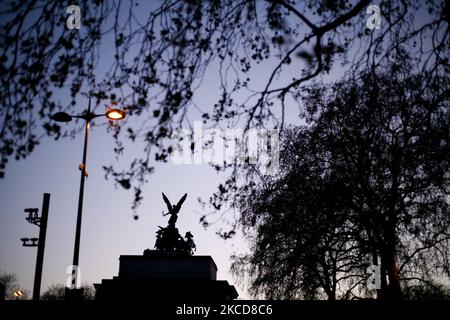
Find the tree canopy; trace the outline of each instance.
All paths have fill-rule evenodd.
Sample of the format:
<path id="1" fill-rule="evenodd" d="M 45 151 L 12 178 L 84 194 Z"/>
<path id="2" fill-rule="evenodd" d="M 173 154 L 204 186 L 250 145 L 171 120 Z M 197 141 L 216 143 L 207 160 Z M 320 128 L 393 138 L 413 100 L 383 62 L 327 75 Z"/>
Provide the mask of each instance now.
<path id="1" fill-rule="evenodd" d="M 240 222 L 251 244 L 250 253 L 235 257 L 234 272 L 249 277 L 253 294 L 272 298 L 361 298 L 374 296 L 375 292 L 367 289 L 367 266 L 379 264 L 381 272 L 381 288 L 377 293 L 381 299 L 397 299 L 402 297 L 402 289 L 406 296 L 418 298 L 425 291 L 435 296 L 442 291 L 440 280 L 447 286 L 450 279 L 450 209 L 448 200 L 449 190 L 450 85 L 449 78 L 414 73 L 403 52 L 394 61 L 379 69 L 369 69 L 357 79 L 342 80 L 328 86 L 311 86 L 305 99 L 307 125 L 288 129 L 283 137 L 280 158 L 280 174 L 274 177 L 260 177 L 250 165 L 246 172 L 253 177 L 235 193 L 239 200 L 233 204 L 241 209 Z"/>
<path id="2" fill-rule="evenodd" d="M 52 113 L 63 110 L 69 113 L 80 113 L 77 99 L 91 91 L 95 98 L 95 110 L 103 103 L 120 102 L 131 117 L 138 119 L 138 124 L 111 126 L 117 144 L 114 151 L 119 155 L 124 153 L 128 142 L 142 143 L 144 152 L 130 163 L 128 169 L 105 165 L 106 173 L 122 186 L 135 191 L 135 206 L 142 198 L 140 189 L 152 171 L 155 161 L 166 161 L 177 142 L 171 135 L 179 127 L 191 128 L 192 118 L 202 119 L 209 127 L 241 126 L 246 129 L 263 126 L 283 129 L 286 109 L 301 104 L 302 89 L 310 80 L 341 70 L 347 73 L 357 72 L 369 65 L 376 66 L 389 59 L 393 51 L 404 45 L 417 60 L 417 68 L 435 73 L 448 72 L 449 7 L 446 1 L 378 1 L 381 12 L 381 29 L 370 30 L 366 28 L 368 0 L 355 1 L 233 0 L 220 1 L 166 0 L 148 8 L 148 2 L 111 0 L 80 1 L 81 29 L 66 28 L 67 8 L 66 2 L 35 0 L 10 0 L 0 6 L 1 23 L 0 48 L 0 131 L 1 175 L 5 173 L 7 161 L 12 158 L 21 159 L 30 154 L 45 134 L 57 138 L 75 134 L 75 129 L 64 129 L 48 119 Z M 202 86 L 208 69 L 218 73 L 216 85 L 218 89 L 217 100 L 200 103 L 196 93 Z M 237 179 L 232 177 L 221 186 L 228 191 Z M 216 169 L 234 168 L 236 163 L 226 163 Z M 213 204 L 224 199 L 220 194 L 210 200 Z M 98 69 L 101 63 L 108 65 L 107 71 Z M 112 57 L 105 62 L 105 49 Z"/>

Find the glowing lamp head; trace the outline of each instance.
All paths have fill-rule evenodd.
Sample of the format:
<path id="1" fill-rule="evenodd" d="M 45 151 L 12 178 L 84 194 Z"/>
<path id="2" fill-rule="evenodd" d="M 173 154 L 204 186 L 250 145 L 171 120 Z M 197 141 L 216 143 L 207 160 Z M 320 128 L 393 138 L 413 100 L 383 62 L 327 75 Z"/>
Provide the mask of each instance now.
<path id="1" fill-rule="evenodd" d="M 106 112 L 107 119 L 108 118 L 111 120 L 120 120 L 125 118 L 126 114 L 125 112 L 119 109 L 111 109 Z"/>
<path id="2" fill-rule="evenodd" d="M 13 295 L 16 297 L 20 297 L 23 296 L 23 292 L 21 290 L 18 290 L 14 291 Z"/>

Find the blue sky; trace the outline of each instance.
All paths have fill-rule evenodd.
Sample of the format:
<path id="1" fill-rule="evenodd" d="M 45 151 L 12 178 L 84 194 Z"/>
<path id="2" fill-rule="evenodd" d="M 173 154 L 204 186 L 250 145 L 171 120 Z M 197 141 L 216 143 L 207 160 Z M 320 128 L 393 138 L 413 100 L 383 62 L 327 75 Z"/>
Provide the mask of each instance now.
<path id="1" fill-rule="evenodd" d="M 218 267 L 218 279 L 225 279 L 234 282 L 229 271 L 231 253 L 246 251 L 246 245 L 239 235 L 230 240 L 224 241 L 215 234 L 219 227 L 228 227 L 223 220 L 205 230 L 198 221 L 205 212 L 198 201 L 199 197 L 207 200 L 223 179 L 207 164 L 177 165 L 171 163 L 154 163 L 156 170 L 143 190 L 144 201 L 135 213 L 131 209 L 133 194 L 104 179 L 103 165 L 113 164 L 124 167 L 143 152 L 140 144 L 126 145 L 125 155 L 117 160 L 113 151 L 114 145 L 112 135 L 106 131 L 106 119 L 96 118 L 90 132 L 87 166 L 89 177 L 86 181 L 82 224 L 80 254 L 81 282 L 91 284 L 118 275 L 119 255 L 141 255 L 146 248 L 153 249 L 157 227 L 166 225 L 169 217 L 162 217 L 162 212 L 167 210 L 160 193 L 165 193 L 172 202 L 176 202 L 187 191 L 188 197 L 183 206 L 177 224 L 181 234 L 192 231 L 197 247 L 196 255 L 212 255 Z M 5 178 L 0 180 L 0 271 L 16 273 L 21 288 L 32 291 L 37 249 L 22 246 L 21 237 L 38 237 L 39 229 L 25 221 L 24 208 L 36 207 L 41 209 L 43 192 L 51 194 L 41 292 L 54 283 L 67 283 L 66 268 L 72 264 L 80 174 L 78 167 L 82 157 L 83 135 L 78 136 L 57 141 L 45 137 L 29 158 L 19 161 L 10 161 L 7 167 Z M 218 94 L 217 70 L 213 67 L 208 73 L 201 89 L 197 94 L 197 104 L 207 109 L 215 102 Z M 113 51 L 109 49 L 112 39 L 105 38 L 97 71 L 97 80 L 107 71 L 112 60 Z M 76 108 L 80 113 L 87 108 L 87 99 L 78 98 Z M 67 90 L 63 89 L 53 93 L 62 101 L 67 100 Z M 83 122 L 66 124 L 72 128 L 82 128 Z M 144 18 L 152 8 L 147 5 L 148 9 L 138 11 Z M 125 123 L 130 124 L 140 119 L 126 118 Z M 245 290 L 238 289 L 241 297 L 245 297 Z M 200 114 L 192 115 L 192 120 L 200 119 Z M 95 112 L 101 112 L 104 106 L 100 105 Z M 133 219 L 134 214 L 139 216 L 138 220 Z"/>
<path id="2" fill-rule="evenodd" d="M 217 224 L 205 230 L 198 222 L 203 211 L 197 200 L 198 197 L 207 198 L 219 183 L 220 177 L 208 165 L 175 165 L 171 163 L 159 165 L 144 189 L 144 201 L 137 211 L 140 219 L 134 220 L 130 207 L 132 195 L 121 188 L 115 188 L 111 182 L 104 179 L 102 165 L 113 157 L 112 148 L 112 138 L 107 135 L 105 128 L 97 127 L 92 129 L 88 155 L 88 166 L 89 177 L 86 182 L 80 254 L 80 262 L 82 282 L 94 283 L 118 274 L 118 259 L 120 255 L 142 254 L 144 249 L 153 248 L 157 226 L 166 226 L 168 218 L 161 215 L 166 208 L 161 196 L 161 191 L 165 193 L 173 203 L 187 191 L 188 197 L 182 208 L 177 224 L 181 233 L 191 231 L 197 244 L 197 254 L 212 256 L 219 268 L 218 277 L 233 282 L 229 272 L 229 257 L 233 252 L 245 250 L 245 246 L 240 237 L 225 241 L 220 239 L 214 234 Z M 38 228 L 25 221 L 24 208 L 35 207 L 41 208 L 42 193 L 47 192 L 51 194 L 43 277 L 43 289 L 54 283 L 66 283 L 66 269 L 72 262 L 79 184 L 79 172 L 77 167 L 81 159 L 82 143 L 82 135 L 72 140 L 55 141 L 47 140 L 26 160 L 13 163 L 9 167 L 5 179 L 0 180 L 1 209 L 0 216 L 0 271 L 15 272 L 23 288 L 32 290 L 36 253 L 36 248 L 21 247 L 20 237 L 38 236 Z"/>
<path id="3" fill-rule="evenodd" d="M 232 253 L 245 251 L 245 244 L 239 236 L 231 240 L 224 241 L 215 234 L 218 224 L 204 230 L 198 221 L 204 213 L 197 198 L 208 199 L 222 179 L 209 165 L 182 165 L 154 163 L 156 170 L 143 190 L 144 201 L 134 214 L 131 208 L 133 196 L 131 192 L 115 187 L 112 182 L 104 179 L 103 165 L 115 164 L 124 167 L 143 151 L 139 145 L 126 145 L 125 155 L 117 161 L 113 152 L 113 139 L 106 129 L 106 118 L 97 118 L 90 132 L 87 166 L 89 177 L 86 182 L 85 190 L 80 255 L 81 278 L 83 283 L 97 283 L 104 279 L 118 275 L 119 255 L 141 255 L 146 248 L 153 249 L 157 227 L 167 225 L 168 217 L 162 217 L 162 210 L 167 211 L 161 195 L 163 191 L 174 203 L 187 191 L 188 197 L 183 206 L 177 224 L 181 234 L 192 231 L 197 247 L 196 254 L 212 256 L 218 267 L 218 277 L 234 283 L 229 272 L 229 258 Z M 66 283 L 66 268 L 72 264 L 80 174 L 78 167 L 82 156 L 83 134 L 72 139 L 54 140 L 45 137 L 29 158 L 19 161 L 10 161 L 6 170 L 5 178 L 0 180 L 0 270 L 17 274 L 21 288 L 32 291 L 37 248 L 22 247 L 21 237 L 38 237 L 39 229 L 25 221 L 24 208 L 36 207 L 41 208 L 43 192 L 51 193 L 51 197 L 41 292 L 53 283 Z M 106 39 L 100 53 L 102 57 L 97 69 L 99 75 L 108 70 L 113 52 L 108 49 L 111 39 Z M 216 93 L 205 85 L 201 101 L 203 105 L 208 104 Z M 87 99 L 79 98 L 76 107 L 81 113 L 87 106 Z M 66 91 L 54 92 L 62 102 L 67 98 Z M 72 128 L 82 128 L 83 122 L 66 124 Z M 148 11 L 139 11 L 144 17 L 152 9 L 149 5 Z M 140 216 L 138 220 L 132 219 L 135 213 Z M 137 120 L 128 118 L 126 122 L 131 123 Z M 101 113 L 102 105 L 96 110 Z"/>
<path id="4" fill-rule="evenodd" d="M 105 118 L 96 118 L 90 132 L 87 165 L 89 175 L 85 187 L 80 253 L 81 283 L 97 283 L 104 279 L 118 275 L 119 255 L 141 255 L 146 248 L 153 248 L 156 229 L 167 224 L 168 217 L 162 217 L 162 210 L 167 211 L 160 193 L 165 193 L 172 202 L 176 202 L 187 191 L 188 197 L 181 210 L 177 225 L 183 235 L 187 230 L 193 233 L 198 255 L 211 255 L 218 266 L 218 279 L 225 279 L 234 284 L 234 280 L 229 272 L 231 254 L 247 251 L 247 245 L 239 234 L 230 240 L 223 240 L 214 233 L 221 227 L 228 228 L 227 221 L 220 221 L 205 230 L 198 221 L 202 215 L 209 212 L 202 209 L 197 199 L 207 200 L 215 190 L 224 177 L 206 164 L 176 165 L 170 161 L 166 163 L 152 163 L 156 168 L 143 190 L 144 201 L 137 210 L 138 220 L 134 220 L 131 208 L 133 196 L 131 192 L 114 186 L 112 181 L 105 181 L 102 166 L 111 164 L 126 168 L 129 163 L 144 151 L 140 143 L 126 144 L 125 155 L 117 160 L 113 151 L 114 145 L 112 136 L 107 131 Z M 45 137 L 29 158 L 19 161 L 10 161 L 7 167 L 5 178 L 0 180 L 0 271 L 16 273 L 22 289 L 32 290 L 37 248 L 22 247 L 21 237 L 38 237 L 38 228 L 25 221 L 24 208 L 36 207 L 41 208 L 42 194 L 46 192 L 51 194 L 41 293 L 53 283 L 66 283 L 66 268 L 72 264 L 80 174 L 78 167 L 82 157 L 83 136 L 82 129 L 77 137 L 55 141 Z M 194 96 L 196 104 L 204 110 L 210 109 L 220 95 L 218 65 L 214 64 L 207 70 L 201 86 Z M 110 66 L 114 52 L 109 49 L 112 39 L 106 37 L 100 50 L 101 58 L 96 74 L 98 82 Z M 272 60 L 255 67 L 250 76 L 255 87 L 261 87 L 274 64 Z M 298 106 L 293 106 L 287 113 L 288 122 L 296 122 Z M 76 108 L 81 113 L 87 106 L 87 100 L 82 97 L 77 100 Z M 62 89 L 53 93 L 62 101 L 66 101 L 68 90 Z M 201 113 L 195 110 L 190 113 L 190 121 L 201 120 Z M 82 128 L 82 121 L 61 124 L 73 128 Z M 129 117 L 122 123 L 129 125 L 140 120 Z M 139 14 L 145 17 L 152 8 L 147 5 L 148 11 L 140 9 Z M 242 298 L 246 296 L 244 289 L 236 287 Z M 100 113 L 106 105 L 102 104 L 95 110 Z M 290 77 L 296 73 L 294 69 L 285 76 Z"/>
<path id="5" fill-rule="evenodd" d="M 90 177 L 86 180 L 80 253 L 81 278 L 83 283 L 97 283 L 104 279 L 118 275 L 119 255 L 140 255 L 146 248 L 153 248 L 157 226 L 166 226 L 168 219 L 160 214 L 166 209 L 160 193 L 165 193 L 172 202 L 176 202 L 187 191 L 188 197 L 181 210 L 177 224 L 182 234 L 189 230 L 193 233 L 198 255 L 211 255 L 218 266 L 218 278 L 236 284 L 229 271 L 230 255 L 236 252 L 241 253 L 247 251 L 247 246 L 240 234 L 230 240 L 222 240 L 215 233 L 220 226 L 227 227 L 226 223 L 222 221 L 205 230 L 199 223 L 199 218 L 206 213 L 197 201 L 199 197 L 206 201 L 224 177 L 205 164 L 176 165 L 170 161 L 166 163 L 154 163 L 156 169 L 143 189 L 144 202 L 137 210 L 139 220 L 134 220 L 131 208 L 133 193 L 115 187 L 112 182 L 104 179 L 103 165 L 115 164 L 124 167 L 143 152 L 141 144 L 126 144 L 125 155 L 117 160 L 113 152 L 113 139 L 106 129 L 106 119 L 97 118 L 90 132 L 87 168 Z M 0 180 L 0 271 L 16 273 L 22 289 L 32 290 L 37 248 L 23 248 L 19 239 L 23 237 L 37 237 L 39 231 L 37 227 L 26 222 L 23 209 L 33 207 L 41 208 L 43 192 L 51 193 L 51 197 L 41 292 L 53 283 L 66 283 L 66 269 L 72 263 L 79 185 L 79 174 L 78 165 L 81 161 L 83 142 L 83 134 L 58 141 L 45 138 L 28 159 L 19 161 L 11 161 L 6 168 L 5 178 Z M 213 65 L 206 74 L 202 85 L 195 95 L 195 102 L 204 109 L 210 109 L 219 96 L 218 65 Z M 274 64 L 272 59 L 255 67 L 249 76 L 255 89 L 261 88 L 269 76 Z M 100 52 L 102 57 L 98 70 L 98 77 L 109 68 L 113 52 L 107 48 L 111 40 L 107 38 Z M 287 123 L 299 124 L 298 105 L 289 104 L 286 113 Z M 277 79 L 277 84 L 283 84 L 283 80 L 290 79 L 299 71 L 299 61 L 294 61 L 282 78 Z M 338 67 L 322 80 L 333 81 L 342 75 L 342 69 Z M 76 108 L 81 112 L 87 107 L 86 99 L 78 99 Z M 201 114 L 193 112 L 190 116 L 191 121 L 200 119 Z M 63 90 L 55 93 L 62 101 L 67 98 Z M 81 128 L 82 122 L 66 124 L 72 128 Z M 242 298 L 247 297 L 244 288 L 236 287 Z M 152 8 L 148 5 L 148 10 L 139 11 L 144 17 Z M 124 121 L 129 124 L 137 120 L 129 118 Z M 105 106 L 101 105 L 97 112 Z"/>

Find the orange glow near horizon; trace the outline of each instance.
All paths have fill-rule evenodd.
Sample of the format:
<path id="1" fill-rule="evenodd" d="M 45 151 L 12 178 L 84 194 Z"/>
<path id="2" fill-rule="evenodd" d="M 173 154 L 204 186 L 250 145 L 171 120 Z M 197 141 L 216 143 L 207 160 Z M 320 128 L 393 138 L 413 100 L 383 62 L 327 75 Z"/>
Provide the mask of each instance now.
<path id="1" fill-rule="evenodd" d="M 23 295 L 23 292 L 21 290 L 18 290 L 14 291 L 13 295 L 16 297 L 19 297 Z"/>

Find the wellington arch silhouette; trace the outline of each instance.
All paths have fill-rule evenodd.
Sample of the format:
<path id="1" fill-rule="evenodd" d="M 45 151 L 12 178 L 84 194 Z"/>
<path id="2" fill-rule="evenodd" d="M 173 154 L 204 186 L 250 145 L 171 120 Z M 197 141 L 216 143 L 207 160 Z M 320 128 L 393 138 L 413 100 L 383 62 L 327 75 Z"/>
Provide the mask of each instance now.
<path id="1" fill-rule="evenodd" d="M 173 206 L 167 197 L 163 192 L 163 199 L 167 206 L 168 212 L 164 215 L 170 215 L 167 227 L 160 227 L 156 234 L 154 249 L 145 249 L 142 255 L 121 255 L 119 259 L 119 274 L 111 279 L 103 279 L 101 283 L 93 284 L 96 290 L 95 299 L 100 301 L 111 300 L 157 300 L 184 301 L 188 300 L 205 301 L 232 300 L 237 298 L 238 294 L 234 286 L 229 284 L 227 280 L 217 280 L 217 267 L 211 256 L 195 255 L 196 246 L 194 242 L 194 237 L 189 230 L 182 238 L 176 224 L 181 207 L 187 197 L 187 193 Z"/>

